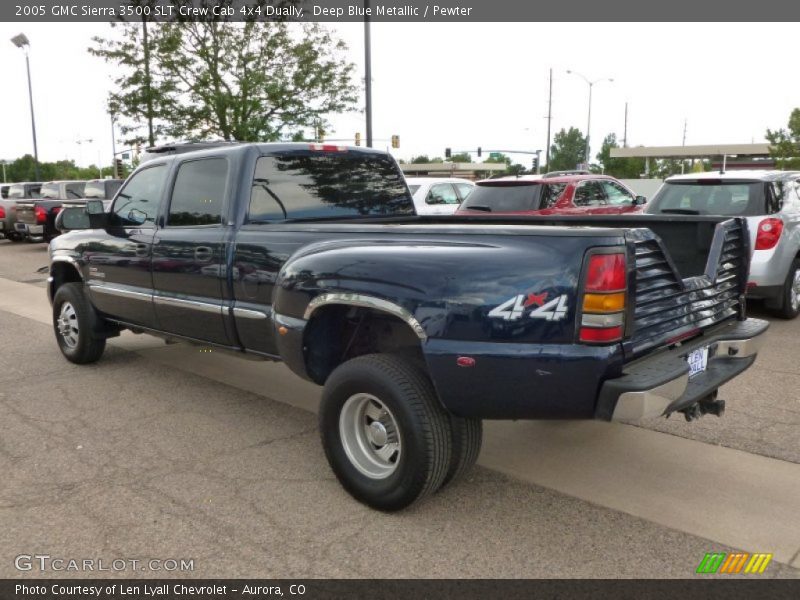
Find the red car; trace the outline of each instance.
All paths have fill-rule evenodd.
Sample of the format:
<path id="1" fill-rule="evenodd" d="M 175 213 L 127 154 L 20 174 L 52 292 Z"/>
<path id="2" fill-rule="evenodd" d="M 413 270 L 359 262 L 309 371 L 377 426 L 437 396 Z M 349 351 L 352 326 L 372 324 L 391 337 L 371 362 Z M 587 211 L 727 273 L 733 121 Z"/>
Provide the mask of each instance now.
<path id="1" fill-rule="evenodd" d="M 476 186 L 455 214 L 483 214 L 488 213 L 506 215 L 557 215 L 620 214 L 641 212 L 647 198 L 636 194 L 615 178 L 586 171 L 559 171 L 545 174 L 482 180 L 477 182 Z"/>

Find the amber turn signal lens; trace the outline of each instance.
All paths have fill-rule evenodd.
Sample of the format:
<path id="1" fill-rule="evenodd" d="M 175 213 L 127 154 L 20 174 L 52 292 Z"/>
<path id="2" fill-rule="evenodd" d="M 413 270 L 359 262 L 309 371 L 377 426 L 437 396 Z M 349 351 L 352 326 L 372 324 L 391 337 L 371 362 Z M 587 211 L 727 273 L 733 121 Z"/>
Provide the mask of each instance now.
<path id="1" fill-rule="evenodd" d="M 625 293 L 597 294 L 588 293 L 584 295 L 583 307 L 583 311 L 593 313 L 616 312 L 623 310 L 625 307 Z"/>

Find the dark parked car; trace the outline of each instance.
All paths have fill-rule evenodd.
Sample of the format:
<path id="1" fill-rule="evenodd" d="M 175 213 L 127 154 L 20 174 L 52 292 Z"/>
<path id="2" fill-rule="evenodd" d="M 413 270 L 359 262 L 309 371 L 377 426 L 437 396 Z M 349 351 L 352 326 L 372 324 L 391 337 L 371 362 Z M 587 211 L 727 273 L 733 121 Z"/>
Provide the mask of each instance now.
<path id="1" fill-rule="evenodd" d="M 109 338 L 126 329 L 190 341 L 269 360 L 283 360 L 295 374 L 324 386 L 319 421 L 324 450 L 338 481 L 356 498 L 381 510 L 399 510 L 459 476 L 475 461 L 481 446 L 481 419 L 632 419 L 681 411 L 689 419 L 723 410 L 716 389 L 752 365 L 767 322 L 745 318 L 743 301 L 748 261 L 745 223 L 737 218 L 624 216 L 490 218 L 417 216 L 402 173 L 390 155 L 378 151 L 321 144 L 244 144 L 155 158 L 141 165 L 127 180 L 107 213 L 99 200 L 89 200 L 85 209 L 67 209 L 59 218 L 63 229 L 77 229 L 52 240 L 49 287 L 56 341 L 65 358 L 77 364 L 98 361 Z"/>
<path id="2" fill-rule="evenodd" d="M 62 209 L 63 205 L 71 203 L 80 206 L 85 203 L 84 198 L 85 181 L 54 181 L 42 184 L 39 200 L 20 201 L 17 205 L 17 221 L 15 225 L 17 232 L 30 241 L 49 241 L 59 233 L 55 226 L 55 218 Z"/>

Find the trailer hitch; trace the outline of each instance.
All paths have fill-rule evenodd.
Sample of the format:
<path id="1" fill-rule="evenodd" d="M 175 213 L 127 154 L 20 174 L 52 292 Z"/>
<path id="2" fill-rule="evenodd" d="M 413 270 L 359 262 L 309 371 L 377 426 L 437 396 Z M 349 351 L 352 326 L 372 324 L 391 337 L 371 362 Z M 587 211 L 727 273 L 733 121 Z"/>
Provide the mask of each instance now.
<path id="1" fill-rule="evenodd" d="M 724 414 L 725 408 L 725 401 L 717 399 L 717 389 L 715 391 L 699 400 L 695 403 L 679 411 L 683 413 L 687 421 L 691 421 L 697 419 L 706 414 L 712 414 L 720 418 Z"/>

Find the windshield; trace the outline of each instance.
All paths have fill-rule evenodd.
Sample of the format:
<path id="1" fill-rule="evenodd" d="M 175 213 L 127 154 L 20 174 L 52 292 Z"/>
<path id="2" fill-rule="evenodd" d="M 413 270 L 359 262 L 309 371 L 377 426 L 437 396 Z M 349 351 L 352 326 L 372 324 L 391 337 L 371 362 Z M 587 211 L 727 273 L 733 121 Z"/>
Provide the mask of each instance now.
<path id="1" fill-rule="evenodd" d="M 528 183 L 523 185 L 517 184 L 499 184 L 477 185 L 462 204 L 460 209 L 483 210 L 489 212 L 514 212 L 534 210 L 538 209 L 541 190 L 541 185 Z"/>
<path id="2" fill-rule="evenodd" d="M 648 213 L 704 215 L 749 216 L 765 214 L 764 184 L 760 182 L 727 180 L 727 181 L 714 180 L 677 181 L 665 183 L 646 208 Z"/>
<path id="3" fill-rule="evenodd" d="M 46 184 L 42 186 L 40 194 L 42 198 L 55 199 L 60 199 L 59 189 L 59 185 L 55 183 L 51 184 Z"/>

